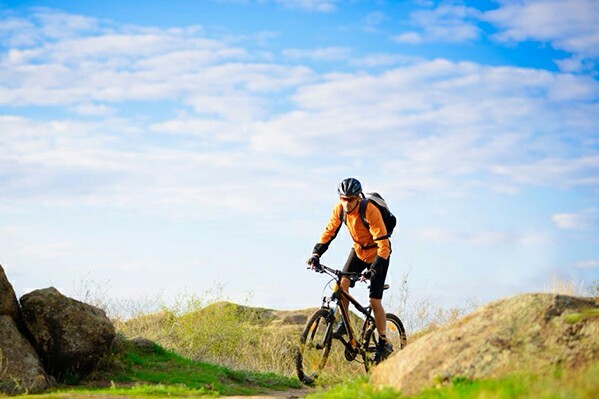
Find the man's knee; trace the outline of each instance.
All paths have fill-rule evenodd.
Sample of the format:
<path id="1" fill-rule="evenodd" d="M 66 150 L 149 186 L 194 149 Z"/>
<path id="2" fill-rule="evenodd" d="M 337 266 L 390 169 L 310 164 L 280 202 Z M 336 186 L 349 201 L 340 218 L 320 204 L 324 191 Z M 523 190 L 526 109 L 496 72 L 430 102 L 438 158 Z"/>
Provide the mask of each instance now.
<path id="1" fill-rule="evenodd" d="M 374 298 L 370 298 L 370 304 L 373 309 L 380 308 L 382 307 L 382 300 L 380 299 Z"/>
<path id="2" fill-rule="evenodd" d="M 347 292 L 350 286 L 350 282 L 351 283 L 349 279 L 345 277 L 342 277 L 341 280 L 341 288 L 345 291 Z"/>

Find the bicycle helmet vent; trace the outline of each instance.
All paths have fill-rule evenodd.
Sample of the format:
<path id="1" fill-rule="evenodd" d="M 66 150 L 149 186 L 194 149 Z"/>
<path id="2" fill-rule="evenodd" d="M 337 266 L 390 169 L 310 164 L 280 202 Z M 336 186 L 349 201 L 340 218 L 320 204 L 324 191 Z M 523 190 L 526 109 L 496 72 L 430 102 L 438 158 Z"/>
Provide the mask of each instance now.
<path id="1" fill-rule="evenodd" d="M 347 178 L 342 181 L 339 185 L 337 189 L 339 196 L 348 197 L 359 196 L 362 192 L 362 188 L 361 184 L 357 179 L 353 178 Z"/>

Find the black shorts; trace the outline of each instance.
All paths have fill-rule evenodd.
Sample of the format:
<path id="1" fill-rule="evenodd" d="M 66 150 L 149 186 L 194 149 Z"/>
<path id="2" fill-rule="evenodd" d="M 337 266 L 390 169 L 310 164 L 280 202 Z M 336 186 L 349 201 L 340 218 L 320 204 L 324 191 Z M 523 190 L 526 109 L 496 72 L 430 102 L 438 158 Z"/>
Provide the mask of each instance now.
<path id="1" fill-rule="evenodd" d="M 370 298 L 377 299 L 382 299 L 385 281 L 388 269 L 390 257 L 382 263 L 379 263 L 379 266 L 374 277 L 370 282 Z M 371 264 L 363 261 L 357 257 L 354 249 L 352 248 L 349 255 L 343 270 L 345 272 L 361 273 L 372 265 Z"/>

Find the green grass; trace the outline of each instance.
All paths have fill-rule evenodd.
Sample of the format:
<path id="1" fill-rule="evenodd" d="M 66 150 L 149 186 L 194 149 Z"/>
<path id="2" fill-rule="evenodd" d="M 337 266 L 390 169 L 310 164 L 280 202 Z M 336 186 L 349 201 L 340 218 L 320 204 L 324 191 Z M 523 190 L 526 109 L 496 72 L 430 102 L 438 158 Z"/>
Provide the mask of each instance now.
<path id="1" fill-rule="evenodd" d="M 556 372 L 551 375 L 517 374 L 498 379 L 493 379 L 474 381 L 464 378 L 454 378 L 451 384 L 436 388 L 428 388 L 415 395 L 403 395 L 398 391 L 388 388 L 380 389 L 368 383 L 367 377 L 362 377 L 307 396 L 307 399 L 388 399 L 394 398 L 417 399 L 556 399 L 590 399 L 599 398 L 599 362 L 592 367 L 582 372 Z"/>
<path id="2" fill-rule="evenodd" d="M 361 376 L 344 383 L 336 385 L 329 389 L 316 392 L 307 396 L 306 399 L 367 399 L 371 398 L 380 399 L 392 399 L 401 396 L 400 393 L 393 389 L 389 388 L 385 388 L 379 389 L 370 384 L 367 376 Z"/>
<path id="3" fill-rule="evenodd" d="M 583 309 L 581 312 L 569 314 L 565 316 L 564 320 L 568 323 L 570 324 L 574 324 L 580 321 L 585 319 L 599 317 L 599 309 L 595 308 L 591 309 Z"/>
<path id="4" fill-rule="evenodd" d="M 274 390 L 284 390 L 302 387 L 298 380 L 271 373 L 263 373 L 234 370 L 221 366 L 189 360 L 155 345 L 141 349 L 127 342 L 120 349 L 104 360 L 101 369 L 85 380 L 79 381 L 77 386 L 64 386 L 50 390 L 44 394 L 32 396 L 37 399 L 50 398 L 101 396 L 171 397 L 193 397 L 231 395 L 248 395 L 267 392 Z"/>

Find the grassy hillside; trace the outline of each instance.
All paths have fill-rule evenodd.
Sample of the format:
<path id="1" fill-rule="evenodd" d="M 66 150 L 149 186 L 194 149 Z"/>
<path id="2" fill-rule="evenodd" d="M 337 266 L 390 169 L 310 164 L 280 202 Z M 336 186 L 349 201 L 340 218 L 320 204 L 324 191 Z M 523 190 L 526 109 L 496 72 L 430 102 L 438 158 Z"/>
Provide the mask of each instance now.
<path id="1" fill-rule="evenodd" d="M 104 359 L 95 373 L 82 381 L 70 381 L 74 384 L 39 395 L 31 395 L 27 398 L 81 398 L 118 397 L 213 397 L 233 395 L 253 395 L 304 388 L 295 376 L 293 357 L 299 336 L 306 319 L 315 310 L 281 311 L 249 307 L 223 302 L 205 304 L 191 299 L 183 305 L 170 308 L 165 307 L 159 312 L 116 323 L 121 339 L 111 355 Z M 449 385 L 423 391 L 414 396 L 405 396 L 390 388 L 380 389 L 370 384 L 360 364 L 345 361 L 340 345 L 335 342 L 324 373 L 315 389 L 299 392 L 310 399 L 403 398 L 429 399 L 436 398 L 599 398 L 599 362 L 589 368 L 573 371 L 563 371 L 556 367 L 551 374 L 539 375 L 534 373 L 511 375 L 500 379 L 473 381 L 456 377 Z M 135 342 L 130 341 L 136 337 L 148 338 Z M 413 342 L 419 337 L 413 336 L 408 339 Z"/>
<path id="2" fill-rule="evenodd" d="M 181 309 L 164 309 L 160 312 L 135 318 L 126 322 L 117 324 L 117 328 L 129 339 L 140 336 L 153 340 L 165 348 L 187 358 L 224 365 L 234 369 L 245 369 L 257 372 L 277 373 L 291 378 L 295 377 L 295 367 L 294 358 L 299 338 L 307 318 L 315 308 L 292 311 L 282 311 L 244 306 L 227 302 L 219 302 L 202 306 L 201 302 L 190 302 Z M 362 375 L 365 371 L 360 363 L 346 362 L 341 345 L 334 345 L 327 367 L 327 373 L 320 382 L 326 384 L 344 381 L 348 378 Z"/>
<path id="3" fill-rule="evenodd" d="M 285 390 L 301 388 L 301 384 L 295 379 L 269 373 L 233 370 L 229 368 L 208 363 L 192 361 L 165 349 L 149 341 L 136 345 L 131 342 L 121 342 L 116 346 L 112 354 L 103 360 L 98 370 L 86 379 L 79 381 L 71 381 L 74 385 L 64 385 L 40 395 L 29 395 L 28 398 L 103 397 L 112 396 L 153 397 L 191 397 L 233 395 L 252 395 L 280 390 Z"/>
<path id="4" fill-rule="evenodd" d="M 184 309 L 164 309 L 158 313 L 142 316 L 123 323 L 117 323 L 117 329 L 128 338 L 143 337 L 156 342 L 165 348 L 190 359 L 224 365 L 236 369 L 247 369 L 260 372 L 273 372 L 292 376 L 293 366 L 293 355 L 298 337 L 306 318 L 313 310 L 285 312 L 259 308 L 253 308 L 226 302 L 218 302 L 204 306 L 196 304 Z"/>
<path id="5" fill-rule="evenodd" d="M 273 374 L 233 370 L 228 368 L 186 359 L 155 344 L 135 345 L 130 343 L 122 345 L 104 362 L 100 370 L 86 380 L 80 381 L 78 386 L 62 387 L 40 395 L 19 396 L 15 398 L 44 399 L 132 397 L 143 398 L 182 397 L 213 397 L 233 395 L 244 395 L 273 394 L 273 390 L 280 391 L 294 390 L 293 395 L 298 395 L 297 389 L 302 387 L 296 379 Z M 592 399 L 599 397 L 599 362 L 590 368 L 576 372 L 561 372 L 557 367 L 552 375 L 518 374 L 499 379 L 477 381 L 455 378 L 450 385 L 423 391 L 417 395 L 405 396 L 390 388 L 378 388 L 370 384 L 367 376 L 349 378 L 344 382 L 325 389 L 317 389 L 311 392 L 303 392 L 307 399 L 391 399 L 397 398 L 430 399 L 520 398 L 537 399 L 563 398 Z"/>

